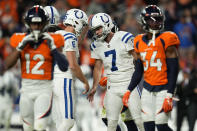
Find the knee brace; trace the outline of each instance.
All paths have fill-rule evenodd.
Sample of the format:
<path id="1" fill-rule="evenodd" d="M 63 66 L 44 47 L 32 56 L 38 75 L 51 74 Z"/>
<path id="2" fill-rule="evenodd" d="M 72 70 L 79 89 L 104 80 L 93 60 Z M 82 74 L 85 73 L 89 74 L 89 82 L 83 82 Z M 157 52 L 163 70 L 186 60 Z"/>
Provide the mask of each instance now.
<path id="1" fill-rule="evenodd" d="M 135 124 L 136 124 L 140 131 L 145 131 L 142 119 L 140 118 L 138 118 L 134 120 Z"/>
<path id="2" fill-rule="evenodd" d="M 61 123 L 59 129 L 58 127 L 58 131 L 70 131 L 73 126 L 74 126 L 75 120 L 73 119 L 64 119 Z"/>
<path id="3" fill-rule="evenodd" d="M 117 126 L 118 124 L 118 120 L 109 120 L 108 118 L 108 124 L 107 131 L 116 131 Z"/>

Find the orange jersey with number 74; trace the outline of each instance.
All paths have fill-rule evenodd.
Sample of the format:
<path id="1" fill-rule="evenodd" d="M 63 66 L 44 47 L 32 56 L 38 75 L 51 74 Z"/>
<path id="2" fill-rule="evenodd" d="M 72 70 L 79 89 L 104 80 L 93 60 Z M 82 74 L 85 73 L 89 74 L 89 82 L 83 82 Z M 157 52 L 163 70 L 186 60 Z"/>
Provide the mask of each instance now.
<path id="1" fill-rule="evenodd" d="M 47 45 L 47 41 L 46 40 L 42 41 L 40 45 L 35 49 L 29 44 L 28 43 L 21 53 L 20 60 L 21 64 L 21 68 L 22 78 L 29 79 L 47 80 L 51 80 L 52 79 L 53 67 L 53 60 L 49 46 Z M 16 48 L 17 46 L 23 39 L 26 35 L 26 33 L 17 33 L 13 34 L 10 40 L 10 43 L 12 47 Z M 63 37 L 59 34 L 49 33 L 54 40 L 54 42 L 57 48 L 64 46 L 64 41 Z"/>
<path id="2" fill-rule="evenodd" d="M 155 86 L 158 85 L 164 85 L 168 83 L 167 76 L 167 68 L 165 51 L 169 46 L 176 45 L 178 48 L 178 46 L 180 43 L 180 42 L 177 35 L 175 33 L 171 32 L 164 32 L 157 35 L 156 34 L 155 42 L 147 40 L 145 35 L 142 34 L 135 37 L 134 42 L 134 48 L 136 52 L 140 54 L 142 62 L 143 62 L 144 70 L 144 80 L 151 85 Z"/>

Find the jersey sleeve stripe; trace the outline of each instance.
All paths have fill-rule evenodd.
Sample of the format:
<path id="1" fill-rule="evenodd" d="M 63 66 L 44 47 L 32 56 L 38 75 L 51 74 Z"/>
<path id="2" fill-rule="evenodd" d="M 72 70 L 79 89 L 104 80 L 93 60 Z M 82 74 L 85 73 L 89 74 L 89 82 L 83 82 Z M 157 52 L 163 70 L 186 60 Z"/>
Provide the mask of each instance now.
<path id="1" fill-rule="evenodd" d="M 65 36 L 64 37 L 68 35 L 73 35 L 71 36 L 77 37 L 73 34 L 71 33 L 67 33 L 63 35 Z"/>
<path id="2" fill-rule="evenodd" d="M 164 49 L 165 49 L 165 41 L 164 40 L 160 38 L 160 40 L 162 44 Z"/>
<path id="3" fill-rule="evenodd" d="M 123 36 L 122 41 L 124 41 L 125 37 L 129 35 L 130 33 L 129 32 L 127 33 Z"/>
<path id="4" fill-rule="evenodd" d="M 129 39 L 130 39 L 135 36 L 131 35 L 126 39 L 125 43 L 127 43 Z"/>
<path id="5" fill-rule="evenodd" d="M 139 43 L 139 41 L 137 41 L 136 46 L 137 50 L 138 49 Z"/>
<path id="6" fill-rule="evenodd" d="M 96 48 L 95 44 L 93 42 L 92 44 L 93 48 Z"/>
<path id="7" fill-rule="evenodd" d="M 142 91 L 141 91 L 139 86 L 137 84 L 137 90 L 140 97 L 141 98 Z"/>
<path id="8" fill-rule="evenodd" d="M 77 38 L 76 38 L 72 36 L 67 36 L 69 37 L 65 37 L 64 40 L 67 40 L 72 38 L 73 39 L 77 41 Z"/>
<path id="9" fill-rule="evenodd" d="M 63 39 L 67 40 L 73 38 L 73 36 L 69 36 Z"/>
<path id="10" fill-rule="evenodd" d="M 91 45 L 90 46 L 91 51 L 93 51 L 93 49 Z"/>

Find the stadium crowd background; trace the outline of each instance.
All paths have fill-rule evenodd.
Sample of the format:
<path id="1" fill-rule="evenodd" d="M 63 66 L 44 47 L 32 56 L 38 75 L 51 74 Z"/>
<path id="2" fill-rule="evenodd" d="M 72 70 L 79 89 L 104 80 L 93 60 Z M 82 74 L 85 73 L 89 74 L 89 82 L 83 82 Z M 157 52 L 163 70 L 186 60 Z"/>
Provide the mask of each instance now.
<path id="1" fill-rule="evenodd" d="M 169 31 L 174 31 L 178 36 L 181 42 L 179 49 L 180 59 L 179 58 L 180 68 L 180 73 L 184 74 L 179 76 L 177 85 L 179 86 L 181 90 L 177 90 L 177 94 L 181 100 L 177 103 L 185 103 L 186 108 L 184 108 L 186 113 L 182 115 L 188 115 L 187 107 L 191 104 L 186 103 L 187 100 L 191 103 L 194 103 L 195 107 L 190 111 L 191 113 L 196 112 L 197 108 L 197 86 L 193 87 L 190 86 L 196 85 L 197 81 L 196 68 L 197 70 L 197 4 L 196 0 L 34 0 L 30 1 L 24 0 L 0 0 L 0 72 L 2 75 L 3 62 L 8 55 L 10 54 L 12 50 L 9 44 L 9 39 L 12 34 L 16 32 L 22 32 L 26 31 L 23 19 L 24 13 L 31 7 L 35 4 L 39 4 L 43 6 L 52 5 L 57 8 L 61 16 L 61 20 L 63 19 L 67 10 L 71 8 L 79 8 L 86 12 L 89 15 L 97 13 L 102 12 L 108 13 L 114 20 L 118 26 L 120 30 L 128 31 L 135 35 L 139 34 L 143 32 L 139 24 L 140 20 L 139 16 L 142 8 L 149 4 L 156 4 L 164 11 L 165 15 L 165 23 L 164 30 Z M 92 42 L 86 37 L 83 42 L 80 43 L 80 52 L 81 56 L 79 61 L 81 65 L 87 65 L 93 68 L 94 60 L 90 58 L 90 51 L 89 46 Z M 16 76 L 20 79 L 20 67 L 16 66 L 14 71 Z M 185 80 L 193 80 L 194 84 L 192 85 L 191 82 L 185 84 Z M 183 113 L 183 106 L 180 107 L 181 111 Z"/>

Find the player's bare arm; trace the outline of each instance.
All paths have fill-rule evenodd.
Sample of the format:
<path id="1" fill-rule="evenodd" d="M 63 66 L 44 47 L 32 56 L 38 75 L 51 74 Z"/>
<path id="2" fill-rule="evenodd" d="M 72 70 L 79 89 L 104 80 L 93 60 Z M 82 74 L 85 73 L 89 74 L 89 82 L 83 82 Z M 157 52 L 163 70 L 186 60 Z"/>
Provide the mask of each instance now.
<path id="1" fill-rule="evenodd" d="M 83 74 L 80 67 L 79 66 L 77 62 L 76 55 L 74 51 L 67 51 L 66 54 L 69 64 L 70 69 L 71 69 L 73 74 L 82 82 L 85 84 L 85 91 L 82 93 L 85 94 L 89 91 L 89 85 L 87 80 Z"/>
<path id="2" fill-rule="evenodd" d="M 94 94 L 96 93 L 97 86 L 98 88 L 99 81 L 101 77 L 103 63 L 102 60 L 96 59 L 93 72 L 93 86 L 89 94 L 88 95 L 87 99 L 91 102 L 91 100 L 92 102 L 94 98 Z"/>
<path id="3" fill-rule="evenodd" d="M 166 50 L 166 57 L 169 58 L 177 58 L 178 56 L 178 51 L 176 47 L 177 46 L 169 46 Z"/>

